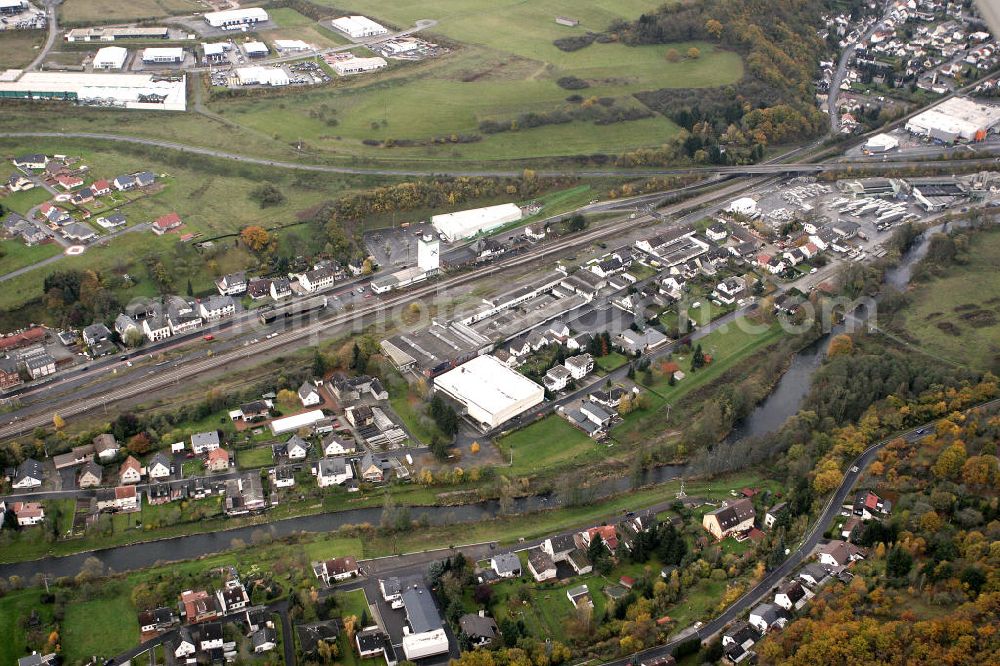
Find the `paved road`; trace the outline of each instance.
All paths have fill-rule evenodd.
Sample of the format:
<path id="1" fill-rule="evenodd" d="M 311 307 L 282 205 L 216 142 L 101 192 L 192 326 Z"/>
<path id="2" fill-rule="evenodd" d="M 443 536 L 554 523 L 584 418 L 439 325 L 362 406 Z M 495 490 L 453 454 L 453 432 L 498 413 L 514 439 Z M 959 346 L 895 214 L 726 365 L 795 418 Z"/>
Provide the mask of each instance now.
<path id="1" fill-rule="evenodd" d="M 26 68 L 27 71 L 33 71 L 45 58 L 53 46 L 58 36 L 58 26 L 57 13 L 56 9 L 61 0 L 45 0 L 48 26 L 48 35 L 45 44 L 31 63 Z"/>
<path id="2" fill-rule="evenodd" d="M 881 17 L 872 23 L 863 35 L 856 41 L 843 50 L 836 70 L 832 79 L 827 101 L 831 135 L 840 132 L 839 115 L 839 109 L 837 103 L 841 85 L 846 74 L 849 61 L 859 44 L 866 42 L 884 23 Z M 883 10 L 883 17 L 888 9 L 891 3 L 887 3 Z"/>

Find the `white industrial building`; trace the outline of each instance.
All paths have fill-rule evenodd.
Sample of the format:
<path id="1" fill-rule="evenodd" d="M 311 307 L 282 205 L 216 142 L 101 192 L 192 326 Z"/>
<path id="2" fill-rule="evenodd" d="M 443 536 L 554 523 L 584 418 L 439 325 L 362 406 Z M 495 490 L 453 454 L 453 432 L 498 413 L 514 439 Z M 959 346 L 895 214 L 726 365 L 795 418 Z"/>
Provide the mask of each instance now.
<path id="1" fill-rule="evenodd" d="M 287 53 L 311 50 L 310 45 L 301 40 L 276 39 L 273 43 L 274 47 L 280 52 Z"/>
<path id="2" fill-rule="evenodd" d="M 358 39 L 385 35 L 389 33 L 388 29 L 366 17 L 354 15 L 341 17 L 331 21 L 331 26 L 347 35 L 353 39 Z"/>
<path id="3" fill-rule="evenodd" d="M 209 12 L 203 15 L 205 19 L 212 27 L 221 28 L 228 28 L 239 27 L 267 21 L 269 17 L 267 13 L 263 8 L 250 8 L 238 9 L 213 12 Z"/>
<path id="4" fill-rule="evenodd" d="M 100 48 L 95 55 L 93 62 L 94 69 L 107 70 L 120 70 L 124 67 L 128 52 L 126 48 L 113 46 Z"/>
<path id="5" fill-rule="evenodd" d="M 469 417 L 487 428 L 492 429 L 539 404 L 544 400 L 544 388 L 509 367 L 503 362 L 491 355 L 482 355 L 435 378 L 434 383 L 435 391 L 441 391 L 466 408 Z"/>
<path id="6" fill-rule="evenodd" d="M 749 197 L 742 197 L 733 201 L 727 206 L 725 210 L 730 213 L 750 217 L 755 217 L 759 212 L 757 202 L 753 199 Z"/>
<path id="7" fill-rule="evenodd" d="M 422 270 L 428 272 L 434 272 L 438 270 L 440 266 L 440 244 L 439 240 L 430 234 L 425 234 L 417 241 L 417 266 Z"/>
<path id="8" fill-rule="evenodd" d="M 184 111 L 186 107 L 186 83 L 184 75 L 170 81 L 160 80 L 148 74 L 56 72 L 22 72 L 18 70 L 8 70 L 0 75 L 0 99 L 28 99 L 63 100 L 86 105 L 90 104 L 108 106 L 109 102 L 122 108 L 151 110 Z"/>
<path id="9" fill-rule="evenodd" d="M 226 60 L 226 53 L 231 47 L 228 42 L 221 42 L 217 43 L 203 43 L 202 46 L 204 57 L 206 62 L 222 62 Z"/>
<path id="10" fill-rule="evenodd" d="M 257 85 L 280 86 L 289 85 L 290 79 L 286 71 L 280 67 L 250 66 L 252 67 L 241 67 L 236 69 L 236 76 L 240 85 Z"/>
<path id="11" fill-rule="evenodd" d="M 20 13 L 28 8 L 28 3 L 24 0 L 0 0 L 0 14 L 16 14 Z"/>
<path id="12" fill-rule="evenodd" d="M 946 143 L 952 143 L 958 140 L 971 141 L 980 141 L 1000 123 L 1000 106 L 986 104 L 962 97 L 953 97 L 913 117 L 906 123 L 905 128 L 910 133 Z"/>
<path id="13" fill-rule="evenodd" d="M 451 242 L 458 240 L 472 237 L 479 233 L 490 231 L 510 222 L 520 220 L 522 216 L 522 210 L 514 203 L 510 203 L 437 215 L 431 218 L 432 225 Z"/>
<path id="14" fill-rule="evenodd" d="M 387 62 L 384 58 L 380 57 L 360 58 L 356 57 L 350 59 L 335 61 L 332 66 L 334 70 L 338 75 L 343 76 L 373 71 L 387 67 Z"/>
<path id="15" fill-rule="evenodd" d="M 322 411 L 318 409 L 286 417 L 272 420 L 270 424 L 270 429 L 275 436 L 291 432 L 296 432 L 301 428 L 307 428 L 312 426 L 326 418 Z"/>
<path id="16" fill-rule="evenodd" d="M 181 63 L 184 58 L 184 50 L 180 47 L 151 47 L 143 49 L 142 58 L 143 63 L 158 64 L 174 64 Z"/>
<path id="17" fill-rule="evenodd" d="M 251 58 L 266 57 L 269 53 L 269 49 L 265 43 L 258 41 L 253 41 L 243 44 L 243 49 L 247 56 L 247 57 Z"/>
<path id="18" fill-rule="evenodd" d="M 866 153 L 884 153 L 899 147 L 899 141 L 894 137 L 885 133 L 881 133 L 871 137 L 864 145 L 862 150 Z"/>

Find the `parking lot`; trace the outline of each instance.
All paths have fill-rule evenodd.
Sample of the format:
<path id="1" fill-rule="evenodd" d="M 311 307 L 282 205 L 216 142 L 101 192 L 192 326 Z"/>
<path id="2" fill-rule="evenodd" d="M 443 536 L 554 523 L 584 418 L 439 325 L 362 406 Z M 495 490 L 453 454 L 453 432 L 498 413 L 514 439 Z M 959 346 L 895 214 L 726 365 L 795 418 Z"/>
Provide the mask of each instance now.
<path id="1" fill-rule="evenodd" d="M 0 19 L 0 30 L 24 30 L 45 29 L 47 26 L 47 18 L 45 13 L 41 10 L 29 4 L 28 9 L 17 14 L 3 15 Z"/>
<path id="2" fill-rule="evenodd" d="M 416 264 L 416 239 L 426 233 L 437 236 L 438 232 L 428 222 L 408 223 L 404 226 L 380 229 L 364 233 L 364 242 L 370 253 L 374 256 L 377 263 L 384 268 L 402 267 Z M 441 252 L 445 250 L 448 244 L 442 240 L 441 245 Z"/>

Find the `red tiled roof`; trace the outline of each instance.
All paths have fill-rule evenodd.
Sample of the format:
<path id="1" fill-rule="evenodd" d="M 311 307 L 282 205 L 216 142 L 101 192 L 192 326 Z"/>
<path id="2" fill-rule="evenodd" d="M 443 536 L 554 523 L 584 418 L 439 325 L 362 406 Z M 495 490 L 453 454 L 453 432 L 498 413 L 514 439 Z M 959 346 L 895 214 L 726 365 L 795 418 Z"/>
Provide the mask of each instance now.
<path id="1" fill-rule="evenodd" d="M 181 224 L 181 219 L 176 212 L 172 212 L 158 218 L 154 223 L 154 225 L 160 228 L 169 228 Z"/>
<path id="2" fill-rule="evenodd" d="M 866 496 L 865 501 L 865 506 L 870 509 L 876 509 L 879 500 L 878 496 L 873 493 L 869 492 Z"/>
<path id="3" fill-rule="evenodd" d="M 224 460 L 228 462 L 229 458 L 228 452 L 224 449 L 222 447 L 209 451 L 207 456 L 209 461 Z"/>
<path id="4" fill-rule="evenodd" d="M 98 191 L 108 189 L 110 189 L 110 182 L 104 179 L 101 179 L 94 182 L 91 186 L 93 190 Z"/>
<path id="5" fill-rule="evenodd" d="M 45 335 L 45 330 L 40 327 L 35 327 L 16 334 L 0 338 L 0 351 L 11 349 L 41 340 Z"/>
<path id="6" fill-rule="evenodd" d="M 115 488 L 115 496 L 118 500 L 122 499 L 135 498 L 136 496 L 136 488 L 133 486 L 120 486 Z"/>

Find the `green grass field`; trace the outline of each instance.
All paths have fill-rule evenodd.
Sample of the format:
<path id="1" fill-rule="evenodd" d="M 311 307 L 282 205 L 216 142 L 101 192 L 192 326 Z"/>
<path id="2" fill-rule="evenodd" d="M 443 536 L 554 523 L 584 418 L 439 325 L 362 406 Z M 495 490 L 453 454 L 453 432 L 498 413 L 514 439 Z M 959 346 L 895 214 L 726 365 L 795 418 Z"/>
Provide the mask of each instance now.
<path id="1" fill-rule="evenodd" d="M 498 442 L 503 457 L 509 461 L 513 453 L 513 466 L 501 469 L 501 473 L 509 473 L 516 476 L 535 474 L 546 469 L 598 460 L 603 457 L 602 450 L 594 441 L 568 423 L 565 419 L 557 415 L 550 415 L 530 425 L 502 438 Z"/>
<path id="2" fill-rule="evenodd" d="M 70 664 L 88 659 L 93 655 L 111 657 L 132 647 L 139 643 L 139 629 L 135 611 L 130 602 L 127 590 L 122 589 L 119 594 L 106 598 L 77 602 L 67 606 L 65 618 L 63 622 L 62 641 L 65 657 Z"/>
<path id="3" fill-rule="evenodd" d="M 62 249 L 58 244 L 52 243 L 29 247 L 17 239 L 0 241 L 0 276 L 61 253 Z"/>
<path id="4" fill-rule="evenodd" d="M 0 199 L 0 205 L 7 209 L 12 210 L 22 215 L 26 215 L 31 208 L 40 204 L 48 200 L 51 196 L 43 187 L 36 187 L 25 191 L 14 193 Z"/>
<path id="5" fill-rule="evenodd" d="M 263 446 L 250 449 L 244 449 L 236 452 L 236 458 L 238 466 L 241 469 L 265 467 L 274 464 L 272 452 L 270 446 Z"/>
<path id="6" fill-rule="evenodd" d="M 924 283 L 916 283 L 910 294 L 910 303 L 897 316 L 898 324 L 923 352 L 979 370 L 1000 371 L 1000 284 L 996 272 L 1000 254 L 1000 231 L 978 231 L 970 244 L 967 264 L 949 266 L 944 276 Z"/>
<path id="7" fill-rule="evenodd" d="M 113 0 L 67 0 L 60 5 L 59 16 L 61 23 L 104 23 L 146 19 L 204 11 L 206 6 L 194 0 L 132 0 L 126 3 Z"/>
<path id="8" fill-rule="evenodd" d="M 627 358 L 623 355 L 617 352 L 612 352 L 605 356 L 595 358 L 595 365 L 602 370 L 606 372 L 609 372 L 622 366 L 627 362 Z"/>
<path id="9" fill-rule="evenodd" d="M 46 30 L 5 30 L 0 33 L 0 70 L 22 68 L 30 63 L 36 55 L 46 36 Z"/>

